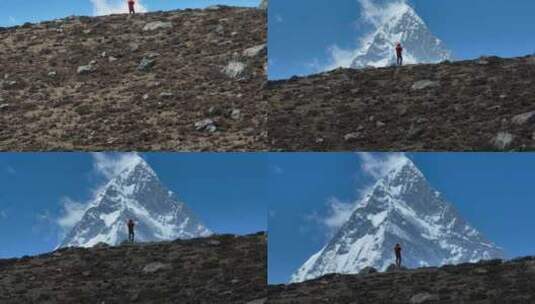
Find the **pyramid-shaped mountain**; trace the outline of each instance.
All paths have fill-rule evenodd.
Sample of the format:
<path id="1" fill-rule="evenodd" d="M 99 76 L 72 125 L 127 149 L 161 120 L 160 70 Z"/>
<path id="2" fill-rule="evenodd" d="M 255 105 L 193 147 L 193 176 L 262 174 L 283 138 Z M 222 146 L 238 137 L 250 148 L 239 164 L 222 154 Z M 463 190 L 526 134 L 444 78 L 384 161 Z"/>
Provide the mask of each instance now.
<path id="1" fill-rule="evenodd" d="M 403 158 L 398 165 L 376 182 L 372 190 L 360 203 L 349 219 L 339 230 L 325 247 L 311 257 L 291 278 L 291 282 L 300 282 L 331 273 L 356 273 L 368 266 L 384 271 L 394 260 L 393 249 L 396 243 L 401 243 L 403 250 L 404 266 L 411 268 L 478 261 L 484 259 L 503 258 L 504 254 L 501 249 L 487 239 L 461 216 L 454 206 L 429 184 L 422 173 L 409 158 Z"/>
<path id="2" fill-rule="evenodd" d="M 75 246 L 80 247 L 90 247 L 101 242 L 116 245 L 127 239 L 127 219 L 133 219 L 136 224 L 135 230 L 137 241 L 157 241 L 181 238 L 182 239 L 209 236 L 211 233 L 183 202 L 179 201 L 175 194 L 164 187 L 151 167 L 140 157 L 136 156 L 123 171 L 109 181 L 104 188 L 91 203 L 81 219 L 66 236 L 59 247 Z"/>
<path id="3" fill-rule="evenodd" d="M 385 11 L 385 17 L 382 24 L 377 25 L 376 29 L 362 40 L 362 46 L 357 55 L 353 60 L 351 67 L 355 68 L 374 67 L 383 67 L 393 65 L 396 61 L 394 46 L 400 42 L 404 48 L 404 62 L 409 64 L 422 63 L 438 63 L 452 58 L 451 51 L 446 48 L 442 41 L 433 35 L 425 23 L 408 3 L 400 2 L 396 6 Z"/>

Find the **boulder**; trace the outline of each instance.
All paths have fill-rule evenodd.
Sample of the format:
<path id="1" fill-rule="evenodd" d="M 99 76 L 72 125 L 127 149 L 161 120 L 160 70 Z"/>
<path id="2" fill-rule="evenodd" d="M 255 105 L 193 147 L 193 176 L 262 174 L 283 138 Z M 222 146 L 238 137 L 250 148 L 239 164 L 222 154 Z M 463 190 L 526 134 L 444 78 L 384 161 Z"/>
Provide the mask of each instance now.
<path id="1" fill-rule="evenodd" d="M 359 274 L 367 275 L 368 274 L 376 273 L 378 272 L 375 268 L 371 267 L 367 267 L 363 268 L 363 269 L 359 271 Z"/>
<path id="2" fill-rule="evenodd" d="M 410 88 L 413 90 L 421 90 L 423 89 L 436 87 L 440 86 L 440 83 L 436 81 L 426 80 L 420 80 L 413 84 L 414 85 Z"/>
<path id="3" fill-rule="evenodd" d="M 439 300 L 439 299 L 438 295 L 435 295 L 427 293 L 420 293 L 418 294 L 417 294 L 412 297 L 411 298 L 409 302 L 411 304 L 415 304 L 432 303 Z"/>
<path id="4" fill-rule="evenodd" d="M 152 69 L 152 68 L 155 64 L 155 59 L 151 59 L 146 57 L 144 57 L 140 62 L 137 67 L 137 70 L 142 71 L 148 71 Z"/>
<path id="5" fill-rule="evenodd" d="M 174 25 L 170 22 L 154 21 L 155 22 L 150 22 L 144 25 L 146 26 L 143 27 L 143 31 L 152 31 L 160 29 L 165 29 L 174 27 L 172 26 Z"/>
<path id="6" fill-rule="evenodd" d="M 492 141 L 492 145 L 493 144 L 495 148 L 502 150 L 508 148 L 514 139 L 513 135 L 507 132 L 499 132 L 496 136 Z"/>
<path id="7" fill-rule="evenodd" d="M 531 124 L 535 124 L 535 111 L 530 111 L 532 112 L 529 112 L 517 115 L 512 118 L 512 122 L 517 125 Z"/>
<path id="8" fill-rule="evenodd" d="M 266 48 L 266 44 L 262 44 L 260 45 L 254 46 L 246 49 L 246 50 L 243 51 L 243 56 L 248 57 L 254 57 L 260 54 Z"/>
<path id="9" fill-rule="evenodd" d="M 242 77 L 244 73 L 246 66 L 246 64 L 242 62 L 238 61 L 230 61 L 223 69 L 223 73 L 229 77 L 232 78 L 238 79 Z"/>
<path id="10" fill-rule="evenodd" d="M 172 268 L 170 264 L 166 264 L 158 262 L 152 262 L 154 263 L 147 264 L 142 270 L 143 273 L 154 273 L 161 270 L 168 270 Z"/>

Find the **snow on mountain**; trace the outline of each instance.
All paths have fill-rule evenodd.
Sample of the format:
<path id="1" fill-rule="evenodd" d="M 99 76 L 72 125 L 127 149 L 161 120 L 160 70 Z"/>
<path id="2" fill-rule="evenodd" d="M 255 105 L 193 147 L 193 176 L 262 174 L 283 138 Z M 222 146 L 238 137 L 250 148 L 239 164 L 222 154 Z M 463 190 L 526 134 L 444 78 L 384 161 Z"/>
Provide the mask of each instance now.
<path id="1" fill-rule="evenodd" d="M 135 230 L 135 241 L 149 241 L 168 240 L 180 238 L 184 239 L 198 237 L 203 237 L 211 235 L 211 231 L 205 227 L 186 205 L 178 200 L 176 196 L 161 184 L 156 174 L 148 164 L 140 157 L 136 156 L 125 169 L 107 183 L 104 188 L 89 205 L 86 211 L 81 219 L 66 236 L 59 247 L 75 246 L 80 247 L 90 247 L 100 242 L 116 245 L 127 239 L 127 220 L 131 218 L 136 223 Z"/>
<path id="2" fill-rule="evenodd" d="M 437 191 L 430 186 L 422 173 L 411 160 L 405 158 L 400 164 L 378 180 L 367 196 L 362 200 L 347 222 L 342 226 L 324 248 L 309 258 L 291 278 L 291 282 L 300 282 L 318 277 L 330 273 L 357 273 L 365 267 L 370 266 L 383 271 L 395 261 L 393 249 L 396 243 L 400 243 L 403 249 L 403 265 L 410 268 L 478 261 L 482 259 L 503 258 L 504 254 L 501 249 L 487 239 L 478 231 L 463 219 L 456 209 Z"/>
<path id="3" fill-rule="evenodd" d="M 396 62 L 395 45 L 399 42 L 404 48 L 404 63 L 410 64 L 421 63 L 435 63 L 451 59 L 452 57 L 451 52 L 446 47 L 443 42 L 432 34 L 425 23 L 418 15 L 414 9 L 405 1 L 395 1 L 381 10 L 381 18 L 375 21 L 375 30 L 362 39 L 361 48 L 356 53 L 356 55 L 351 65 L 352 68 L 377 67 L 383 67 L 392 65 Z"/>

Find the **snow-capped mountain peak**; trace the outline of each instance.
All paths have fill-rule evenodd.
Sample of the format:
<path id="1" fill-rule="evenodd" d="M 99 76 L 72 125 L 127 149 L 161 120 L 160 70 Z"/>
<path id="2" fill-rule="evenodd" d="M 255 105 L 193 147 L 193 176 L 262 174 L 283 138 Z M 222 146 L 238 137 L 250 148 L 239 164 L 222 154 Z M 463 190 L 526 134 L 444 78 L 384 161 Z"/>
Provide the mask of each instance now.
<path id="1" fill-rule="evenodd" d="M 132 218 L 136 224 L 136 241 L 152 241 L 209 236 L 212 232 L 204 226 L 184 203 L 179 201 L 175 194 L 164 187 L 151 167 L 140 156 L 134 156 L 116 176 L 111 179 L 88 205 L 87 209 L 81 219 L 66 236 L 62 242 L 61 247 L 71 246 L 90 247 L 100 242 L 116 245 L 127 239 L 127 229 L 126 222 Z"/>
<path id="2" fill-rule="evenodd" d="M 393 248 L 397 242 L 403 246 L 404 266 L 411 268 L 434 265 L 452 264 L 504 257 L 504 253 L 462 218 L 455 208 L 437 191 L 430 186 L 423 174 L 408 157 L 392 169 L 376 182 L 370 193 L 362 200 L 347 222 L 343 225 L 325 247 L 308 259 L 291 278 L 291 282 L 299 282 L 315 278 L 330 273 L 358 273 L 361 269 L 370 266 L 383 271 L 394 262 Z"/>
<path id="3" fill-rule="evenodd" d="M 442 41 L 433 35 L 423 20 L 417 13 L 412 6 L 405 1 L 398 1 L 386 6 L 382 11 L 381 18 L 372 21 L 375 29 L 361 39 L 361 47 L 357 52 L 350 67 L 356 68 L 373 67 L 382 67 L 393 65 L 396 61 L 394 48 L 397 43 L 401 43 L 404 48 L 404 63 L 408 64 L 421 63 L 435 63 L 450 59 L 452 58 L 451 51 L 446 48 Z"/>

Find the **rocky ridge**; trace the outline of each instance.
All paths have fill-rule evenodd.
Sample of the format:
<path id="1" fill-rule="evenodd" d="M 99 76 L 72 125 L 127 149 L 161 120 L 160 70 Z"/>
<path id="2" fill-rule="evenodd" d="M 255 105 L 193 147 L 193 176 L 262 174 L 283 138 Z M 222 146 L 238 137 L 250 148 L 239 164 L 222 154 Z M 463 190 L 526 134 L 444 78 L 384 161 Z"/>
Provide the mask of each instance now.
<path id="1" fill-rule="evenodd" d="M 192 9 L 131 15 L 122 14 L 97 17 L 73 17 L 9 28 L 0 28 L 0 55 L 2 62 L 0 81 L 0 150 L 189 150 L 193 151 L 264 150 L 266 109 L 262 96 L 262 90 L 266 80 L 266 11 L 261 9 L 213 6 L 204 10 Z"/>
<path id="2" fill-rule="evenodd" d="M 535 87 L 532 82 L 535 77 L 535 56 L 515 58 L 484 57 L 474 60 L 384 68 L 358 70 L 352 69 L 340 69 L 306 77 L 296 77 L 286 80 L 270 82 L 266 93 L 270 109 L 268 130 L 271 147 L 278 150 L 293 150 L 346 151 L 350 150 L 407 151 L 535 150 Z"/>
<path id="3" fill-rule="evenodd" d="M 478 263 L 443 266 L 439 268 L 423 268 L 412 270 L 399 270 L 391 269 L 385 273 L 379 273 L 369 269 L 359 275 L 349 275 L 331 274 L 317 279 L 296 284 L 284 285 L 273 285 L 269 287 L 269 303 L 275 304 L 294 303 L 332 303 L 343 304 L 347 303 L 370 304 L 386 303 L 393 304 L 455 304 L 460 303 L 483 304 L 499 303 L 508 304 L 516 303 L 521 304 L 535 303 L 535 257 L 527 257 L 505 262 L 498 260 L 482 261 Z"/>
<path id="4" fill-rule="evenodd" d="M 98 244 L 92 248 L 79 248 L 73 247 L 63 248 L 53 252 L 31 257 L 23 257 L 19 259 L 0 260 L 0 303 L 15 303 L 202 303 L 262 303 L 266 301 L 267 294 L 266 271 L 266 253 L 267 235 L 263 233 L 245 236 L 221 235 L 205 238 L 167 242 L 128 244 L 111 247 L 104 244 Z"/>

